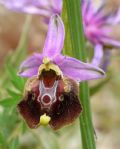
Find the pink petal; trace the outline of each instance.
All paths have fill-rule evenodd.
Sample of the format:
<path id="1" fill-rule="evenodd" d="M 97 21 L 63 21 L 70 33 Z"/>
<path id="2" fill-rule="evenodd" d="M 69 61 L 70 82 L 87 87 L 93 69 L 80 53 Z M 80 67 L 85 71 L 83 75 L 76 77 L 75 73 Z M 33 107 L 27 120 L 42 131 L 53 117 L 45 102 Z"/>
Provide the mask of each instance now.
<path id="1" fill-rule="evenodd" d="M 103 37 L 102 40 L 104 44 L 109 46 L 109 45 L 113 46 L 117 48 L 120 48 L 120 41 L 118 41 L 114 39 L 113 39 L 110 37 Z"/>
<path id="2" fill-rule="evenodd" d="M 43 51 L 43 55 L 51 58 L 54 58 L 55 56 L 60 54 L 63 47 L 64 42 L 64 38 L 65 34 L 64 27 L 63 23 L 61 19 L 58 15 L 53 15 L 50 20 L 49 26 L 48 28 L 48 32 L 44 47 Z"/>
<path id="3" fill-rule="evenodd" d="M 104 75 L 104 71 L 101 70 L 101 69 L 90 64 L 84 63 L 74 58 L 66 57 L 65 58 L 63 61 L 64 62 L 59 65 L 59 66 L 61 69 L 64 75 L 67 76 L 71 77 L 71 78 L 80 82 L 81 81 L 90 80 L 104 77 L 105 73 Z"/>
<path id="4" fill-rule="evenodd" d="M 94 49 L 94 54 L 91 64 L 97 66 L 99 66 L 103 57 L 103 46 L 99 44 L 97 44 Z"/>
<path id="5" fill-rule="evenodd" d="M 41 54 L 35 54 L 33 55 L 26 60 L 20 65 L 19 72 L 18 74 L 23 77 L 31 77 L 35 75 L 37 75 L 38 69 L 41 64 L 42 64 L 42 60 L 43 58 Z"/>

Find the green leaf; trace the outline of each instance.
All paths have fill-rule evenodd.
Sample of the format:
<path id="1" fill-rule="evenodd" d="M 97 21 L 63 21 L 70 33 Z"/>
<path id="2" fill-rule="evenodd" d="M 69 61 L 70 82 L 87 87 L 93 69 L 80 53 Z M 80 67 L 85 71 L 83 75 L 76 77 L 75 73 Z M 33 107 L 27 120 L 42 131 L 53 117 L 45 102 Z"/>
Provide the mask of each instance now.
<path id="1" fill-rule="evenodd" d="M 0 148 L 2 149 L 6 149 L 6 140 L 2 133 L 0 131 Z"/>
<path id="2" fill-rule="evenodd" d="M 18 76 L 17 77 L 17 72 L 16 71 L 10 64 L 6 64 L 6 68 L 8 76 L 10 79 L 15 88 L 16 88 L 20 91 L 22 92 L 24 88 L 25 81 L 26 80 L 22 78 Z"/>
<path id="3" fill-rule="evenodd" d="M 16 106 L 19 102 L 20 100 L 14 98 L 14 99 L 11 97 L 10 97 L 0 100 L 0 105 L 4 107 L 9 107 Z"/>
<path id="4" fill-rule="evenodd" d="M 28 128 L 25 122 L 23 120 L 21 123 L 21 133 L 24 134 L 26 132 Z"/>
<path id="5" fill-rule="evenodd" d="M 22 97 L 22 94 L 14 91 L 15 90 L 10 89 L 6 89 L 8 93 L 8 95 L 12 97 L 12 98 L 19 99 Z"/>
<path id="6" fill-rule="evenodd" d="M 17 149 L 19 144 L 19 140 L 17 136 L 16 138 L 12 139 L 11 143 L 10 144 L 10 149 Z"/>

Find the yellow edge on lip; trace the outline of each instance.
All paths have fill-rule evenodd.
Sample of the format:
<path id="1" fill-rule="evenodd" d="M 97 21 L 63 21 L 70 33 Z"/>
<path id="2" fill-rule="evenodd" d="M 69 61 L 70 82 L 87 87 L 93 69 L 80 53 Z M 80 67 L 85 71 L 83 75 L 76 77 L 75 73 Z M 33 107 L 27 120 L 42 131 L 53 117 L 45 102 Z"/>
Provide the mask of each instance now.
<path id="1" fill-rule="evenodd" d="M 56 75 L 60 76 L 59 75 L 62 77 L 63 77 L 62 71 L 60 69 L 56 64 L 52 63 L 50 59 L 46 57 L 46 58 L 43 59 L 43 64 L 40 65 L 38 72 L 38 76 L 40 76 L 42 71 L 44 70 L 49 71 L 50 69 L 56 72 Z"/>

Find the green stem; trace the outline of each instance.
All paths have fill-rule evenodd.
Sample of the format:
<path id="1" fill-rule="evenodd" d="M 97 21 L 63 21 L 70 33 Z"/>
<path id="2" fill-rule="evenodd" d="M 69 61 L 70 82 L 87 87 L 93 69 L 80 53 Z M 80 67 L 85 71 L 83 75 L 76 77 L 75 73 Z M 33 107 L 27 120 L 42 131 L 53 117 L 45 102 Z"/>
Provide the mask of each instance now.
<path id="1" fill-rule="evenodd" d="M 70 31 L 68 19 L 68 15 L 66 10 L 66 6 L 64 2 L 63 4 L 62 16 L 63 22 L 64 20 L 65 32 L 65 40 L 64 44 L 65 42 L 63 49 L 62 48 L 63 54 L 67 55 L 72 56 L 73 56 L 73 52 L 74 52 L 72 48 L 71 40 Z M 68 49 L 70 50 L 65 50 Z"/>
<path id="2" fill-rule="evenodd" d="M 68 47 L 67 43 L 71 44 L 71 46 L 69 45 L 72 49 L 72 55 L 78 59 L 82 60 L 82 61 L 86 62 L 86 61 L 85 42 L 83 32 L 82 18 L 80 6 L 80 0 L 64 0 L 63 9 L 64 16 L 66 12 L 67 13 L 67 17 L 66 19 L 63 15 L 63 20 L 65 23 L 65 29 L 68 28 L 66 29 L 70 32 L 66 34 L 70 34 L 70 39 L 68 38 L 67 40 L 68 35 L 66 35 L 65 44 L 65 48 Z M 92 122 L 90 105 L 89 96 L 89 91 L 88 84 L 87 82 L 83 82 L 81 83 L 80 84 L 80 97 L 81 103 L 83 107 L 83 111 L 81 115 L 80 116 L 80 122 L 82 141 L 83 149 L 94 149 L 96 148 L 94 135 L 94 131 Z M 70 54 L 66 51 L 70 49 L 64 49 L 65 53 L 68 54 Z"/>

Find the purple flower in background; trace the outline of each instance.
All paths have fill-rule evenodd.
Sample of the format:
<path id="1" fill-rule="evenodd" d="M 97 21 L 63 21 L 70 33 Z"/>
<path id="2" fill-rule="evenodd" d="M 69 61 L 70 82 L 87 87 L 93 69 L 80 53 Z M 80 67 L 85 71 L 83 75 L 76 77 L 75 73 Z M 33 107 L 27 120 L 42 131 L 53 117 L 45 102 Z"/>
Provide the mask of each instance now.
<path id="1" fill-rule="evenodd" d="M 120 42 L 119 42 L 115 40 L 111 37 L 112 26 L 117 24 L 120 23 L 120 11 L 119 9 L 116 13 L 110 14 L 105 14 L 103 10 L 104 10 L 104 3 L 102 3 L 97 9 L 93 4 L 93 0 L 81 0 L 82 12 L 83 18 L 83 22 L 84 32 L 86 37 L 91 43 L 95 45 L 100 44 L 103 46 L 111 46 L 120 47 Z M 32 14 L 42 15 L 48 18 L 50 18 L 51 15 L 55 13 L 58 14 L 60 14 L 62 10 L 62 0 L 21 0 L 22 1 L 16 0 L 0 0 L 1 5 L 2 4 L 7 8 L 11 10 L 19 12 L 23 12 L 27 13 Z"/>
<path id="2" fill-rule="evenodd" d="M 105 50 L 104 53 L 101 63 L 101 69 L 104 69 L 102 70 L 107 71 L 107 69 L 110 63 L 111 54 L 112 54 L 110 50 Z"/>
<path id="3" fill-rule="evenodd" d="M 103 53 L 103 48 L 111 48 L 115 47 L 119 48 L 120 46 L 120 42 L 116 40 L 112 37 L 111 38 L 111 33 L 113 30 L 112 26 L 119 24 L 120 22 L 120 11 L 119 9 L 116 13 L 110 14 L 106 14 L 104 13 L 104 9 L 105 3 L 101 2 L 103 3 L 97 8 L 95 7 L 92 0 L 82 0 L 81 5 L 82 3 L 82 10 L 83 20 L 84 32 L 86 37 L 94 46 L 94 57 L 92 63 L 92 64 L 97 65 L 99 65 L 103 57 L 104 51 Z"/>
<path id="4" fill-rule="evenodd" d="M 53 15 L 50 20 L 48 31 L 42 54 L 38 53 L 34 54 L 22 63 L 20 67 L 19 74 L 20 76 L 29 78 L 26 84 L 24 96 L 22 101 L 18 104 L 18 108 L 21 114 L 26 121 L 30 128 L 34 128 L 42 124 L 49 124 L 54 129 L 58 129 L 65 125 L 72 123 L 79 115 L 82 109 L 79 101 L 78 94 L 78 83 L 82 81 L 100 78 L 104 76 L 104 72 L 100 69 L 90 64 L 84 63 L 74 58 L 62 55 L 61 52 L 64 42 L 64 38 L 65 32 L 63 23 L 61 19 L 58 15 Z"/>
<path id="5" fill-rule="evenodd" d="M 50 18 L 51 15 L 55 13 L 60 14 L 62 7 L 62 0 L 0 0 L 1 5 L 2 4 L 7 8 L 13 11 L 20 12 L 28 13 L 30 14 L 34 14 L 41 15 L 47 18 L 47 19 Z"/>

